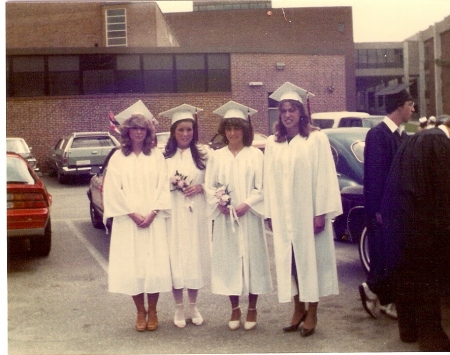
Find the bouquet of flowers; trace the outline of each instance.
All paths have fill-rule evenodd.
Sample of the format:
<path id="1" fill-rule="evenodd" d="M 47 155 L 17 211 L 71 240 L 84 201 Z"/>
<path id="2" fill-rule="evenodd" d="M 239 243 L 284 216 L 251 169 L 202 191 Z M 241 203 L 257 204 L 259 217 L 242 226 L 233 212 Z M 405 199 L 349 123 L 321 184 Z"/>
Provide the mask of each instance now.
<path id="1" fill-rule="evenodd" d="M 231 203 L 230 191 L 228 190 L 228 186 L 219 183 L 216 185 L 216 189 L 215 196 L 218 200 L 218 204 L 222 206 L 229 206 Z"/>
<path id="2" fill-rule="evenodd" d="M 177 169 L 175 174 L 170 180 L 172 186 L 171 191 L 178 191 L 176 190 L 183 192 L 186 187 L 189 186 L 189 182 L 188 184 L 186 180 L 187 178 L 188 177 L 178 172 L 178 170 Z"/>

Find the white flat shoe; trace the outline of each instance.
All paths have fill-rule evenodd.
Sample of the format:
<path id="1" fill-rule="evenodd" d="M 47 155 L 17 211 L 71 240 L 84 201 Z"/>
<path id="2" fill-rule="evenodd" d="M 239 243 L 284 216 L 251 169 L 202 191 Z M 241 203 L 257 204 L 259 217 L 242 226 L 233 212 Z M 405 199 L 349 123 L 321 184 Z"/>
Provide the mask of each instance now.
<path id="1" fill-rule="evenodd" d="M 195 303 L 190 303 L 190 311 L 192 323 L 195 325 L 201 325 L 203 322 L 203 318 L 197 308 Z"/>
<path id="2" fill-rule="evenodd" d="M 186 325 L 185 315 L 184 312 L 184 308 L 183 304 L 177 304 L 176 307 L 174 318 L 174 325 L 180 328 L 184 328 Z"/>

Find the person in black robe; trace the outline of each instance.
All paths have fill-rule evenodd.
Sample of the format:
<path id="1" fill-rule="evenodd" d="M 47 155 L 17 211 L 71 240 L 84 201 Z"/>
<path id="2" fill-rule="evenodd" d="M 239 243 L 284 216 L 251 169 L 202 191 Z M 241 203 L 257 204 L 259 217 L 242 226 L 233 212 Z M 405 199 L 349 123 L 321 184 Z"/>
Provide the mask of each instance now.
<path id="1" fill-rule="evenodd" d="M 409 121 L 414 111 L 414 104 L 412 97 L 406 89 L 409 84 L 400 84 L 393 87 L 388 87 L 382 92 L 385 96 L 385 102 L 386 116 L 381 123 L 370 129 L 366 137 L 364 155 L 364 181 L 365 219 L 367 230 L 368 245 L 370 261 L 370 271 L 366 281 L 359 285 L 359 291 L 364 309 L 373 318 L 377 317 L 378 308 L 392 318 L 397 318 L 391 284 L 387 277 L 386 270 L 386 245 L 382 233 L 381 202 L 387 177 L 394 157 L 403 140 L 408 138 L 401 125 Z"/>
<path id="2" fill-rule="evenodd" d="M 397 153 L 387 180 L 382 205 L 383 232 L 387 239 L 389 252 L 387 263 L 388 274 L 392 276 L 397 309 L 400 338 L 405 342 L 414 342 L 418 340 L 421 351 L 450 351 L 450 341 L 441 324 L 440 299 L 444 292 L 448 295 L 450 279 L 450 118 L 444 124 L 436 128 L 419 132 L 402 144 Z"/>

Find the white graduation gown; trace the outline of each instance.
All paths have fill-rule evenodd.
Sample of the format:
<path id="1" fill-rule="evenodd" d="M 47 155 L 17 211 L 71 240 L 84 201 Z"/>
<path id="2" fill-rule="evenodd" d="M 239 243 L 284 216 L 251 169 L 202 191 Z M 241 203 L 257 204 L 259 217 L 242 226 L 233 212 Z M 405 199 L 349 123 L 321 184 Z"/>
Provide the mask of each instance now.
<path id="1" fill-rule="evenodd" d="M 173 287 L 177 289 L 183 288 L 196 289 L 203 287 L 204 283 L 204 275 L 209 267 L 210 253 L 210 242 L 211 224 L 207 217 L 205 195 L 204 193 L 198 194 L 192 197 L 185 197 L 181 191 L 174 190 L 170 192 L 171 198 L 171 215 L 168 221 L 169 248 Z M 204 185 L 205 175 L 205 170 L 199 170 L 193 160 L 190 148 L 183 151 L 178 149 L 174 156 L 166 159 L 169 181 L 168 183 L 171 188 L 170 178 L 174 176 L 177 170 L 181 175 L 188 176 L 186 180 L 189 184 L 196 185 Z"/>
<path id="2" fill-rule="evenodd" d="M 210 215 L 213 220 L 213 233 L 211 267 L 211 288 L 213 293 L 225 295 L 263 294 L 271 291 L 272 287 L 266 238 L 264 228 L 263 214 L 264 210 L 262 185 L 264 156 L 261 151 L 253 147 L 245 147 L 234 157 L 227 146 L 214 152 L 209 160 L 206 171 L 205 188 Z M 250 208 L 245 215 L 239 218 L 239 223 L 230 221 L 230 217 L 219 212 L 215 195 L 217 183 L 228 186 L 231 198 L 231 203 L 234 208 L 241 203 L 249 204 Z"/>
<path id="3" fill-rule="evenodd" d="M 289 142 L 278 143 L 274 141 L 274 136 L 270 136 L 266 142 L 264 173 L 266 218 L 272 219 L 278 293 L 279 302 L 289 302 L 298 291 L 291 274 L 292 249 L 294 252 L 299 283 L 299 297 L 302 302 L 318 302 L 320 297 L 339 293 L 333 236 L 332 219 L 343 212 L 336 171 L 327 136 L 323 132 L 313 131 L 306 140 L 298 134 Z M 314 235 L 313 217 L 326 214 L 326 224 L 323 232 Z"/>
<path id="4" fill-rule="evenodd" d="M 126 157 L 120 150 L 111 157 L 104 181 L 103 193 L 105 218 L 113 217 L 110 248 L 108 280 L 109 284 L 109 291 L 130 295 L 171 291 L 172 286 L 165 218 L 170 207 L 170 198 L 167 186 L 165 160 L 160 150 L 154 148 L 149 156 L 140 153 L 138 157 L 133 153 Z M 152 210 L 161 210 L 148 228 L 139 228 L 127 214 L 134 212 L 144 215 L 150 214 Z"/>

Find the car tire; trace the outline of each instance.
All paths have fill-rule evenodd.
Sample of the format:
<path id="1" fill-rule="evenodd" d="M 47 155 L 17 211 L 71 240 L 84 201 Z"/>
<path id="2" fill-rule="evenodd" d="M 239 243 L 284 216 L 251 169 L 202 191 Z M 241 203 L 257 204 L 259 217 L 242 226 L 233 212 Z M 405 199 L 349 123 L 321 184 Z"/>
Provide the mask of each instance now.
<path id="1" fill-rule="evenodd" d="M 30 253 L 32 256 L 43 257 L 48 256 L 50 252 L 51 248 L 51 237 L 52 233 L 51 226 L 51 221 L 49 220 L 45 230 L 44 236 L 40 237 L 35 237 L 30 239 Z"/>
<path id="2" fill-rule="evenodd" d="M 94 207 L 93 203 L 91 201 L 90 204 L 90 215 L 92 224 L 94 228 L 99 229 L 104 229 L 105 227 L 103 223 L 102 217 L 99 214 Z"/>
<path id="3" fill-rule="evenodd" d="M 359 243 L 359 250 L 360 260 L 363 268 L 366 273 L 369 273 L 370 269 L 370 259 L 369 252 L 368 237 L 367 228 L 364 228 L 361 234 L 361 236 L 358 245 Z"/>
<path id="4" fill-rule="evenodd" d="M 60 184 L 65 184 L 67 181 L 67 177 L 61 173 L 59 169 L 57 171 L 57 179 Z"/>

